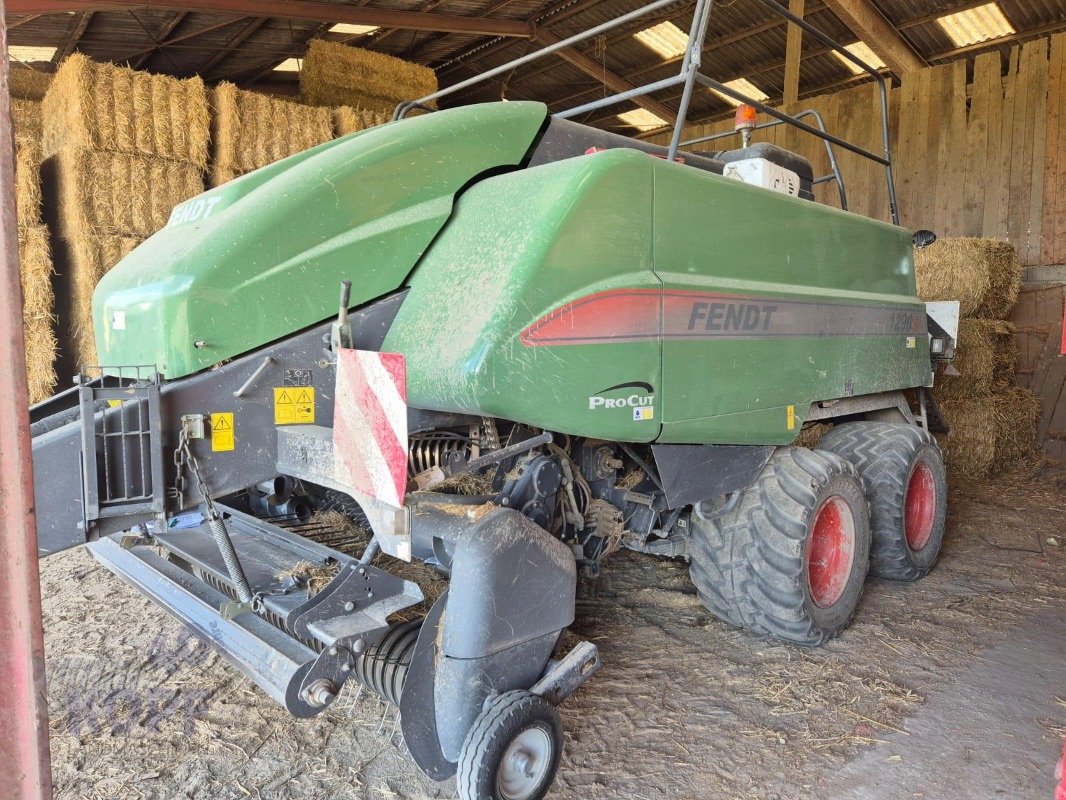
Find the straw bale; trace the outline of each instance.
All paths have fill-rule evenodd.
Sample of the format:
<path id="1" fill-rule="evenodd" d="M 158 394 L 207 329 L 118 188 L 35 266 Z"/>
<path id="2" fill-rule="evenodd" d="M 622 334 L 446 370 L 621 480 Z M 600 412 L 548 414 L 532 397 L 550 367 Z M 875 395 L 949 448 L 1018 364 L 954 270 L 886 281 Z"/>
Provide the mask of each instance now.
<path id="1" fill-rule="evenodd" d="M 44 149 L 46 156 L 68 149 L 108 150 L 190 163 L 202 169 L 206 167 L 210 124 L 206 88 L 200 78 L 179 79 L 136 71 L 108 63 L 97 63 L 76 52 L 61 64 L 43 101 L 44 123 Z"/>
<path id="2" fill-rule="evenodd" d="M 18 225 L 23 228 L 41 225 L 41 210 L 42 197 L 40 171 L 42 159 L 39 138 L 17 137 L 15 155 L 15 193 Z"/>
<path id="3" fill-rule="evenodd" d="M 258 93 L 240 90 L 231 84 L 223 82 L 212 91 L 212 145 L 211 184 L 216 186 L 241 175 L 323 143 L 333 138 L 332 110 L 306 106 Z"/>
<path id="4" fill-rule="evenodd" d="M 997 404 L 995 396 L 990 394 L 973 397 L 938 401 L 938 406 L 950 429 L 950 433 L 937 435 L 951 473 L 965 477 L 983 477 L 990 474 L 996 455 Z"/>
<path id="5" fill-rule="evenodd" d="M 98 365 L 92 314 L 92 295 L 100 279 L 116 264 L 142 242 L 142 238 L 133 236 L 81 235 L 63 242 L 66 253 L 65 277 L 66 288 L 70 295 L 70 313 L 67 319 L 62 320 L 67 344 L 72 350 L 78 366 Z"/>
<path id="6" fill-rule="evenodd" d="M 1000 319 L 1005 318 L 1017 300 L 1021 271 L 1013 246 L 1000 240 L 969 237 L 941 239 L 929 246 L 916 251 L 915 259 L 917 294 L 924 301 L 959 300 L 961 316 Z"/>
<path id="7" fill-rule="evenodd" d="M 980 245 L 990 278 L 990 288 L 973 316 L 994 319 L 1006 319 L 1016 304 L 1020 293 L 1022 269 L 1013 245 L 1008 242 L 994 239 L 979 239 Z"/>
<path id="8" fill-rule="evenodd" d="M 1031 391 L 1013 386 L 984 395 L 958 399 L 939 400 L 938 405 L 951 429 L 948 435 L 938 437 L 944 450 L 946 460 L 953 472 L 966 477 L 980 477 L 1005 472 L 1037 451 L 1037 426 L 1040 414 L 1039 402 Z"/>
<path id="9" fill-rule="evenodd" d="M 42 159 L 41 146 L 41 103 L 28 100 L 12 99 L 11 104 L 11 112 L 14 126 L 15 154 L 15 192 L 19 226 L 35 226 L 41 224 L 41 192 L 40 169 Z"/>
<path id="10" fill-rule="evenodd" d="M 1037 452 L 1037 428 L 1041 411 L 1039 401 L 1030 390 L 1017 387 L 1011 387 L 996 394 L 997 404 L 996 450 L 992 468 L 994 473 L 1001 473 L 1011 469 Z"/>
<path id="11" fill-rule="evenodd" d="M 54 329 L 54 297 L 51 277 L 52 269 L 48 228 L 39 225 L 20 227 L 18 233 L 19 258 L 23 300 L 23 312 L 26 365 L 30 403 L 36 403 L 50 396 L 56 385 L 55 364 L 57 345 Z"/>
<path id="12" fill-rule="evenodd" d="M 41 103 L 37 101 L 16 98 L 11 100 L 11 112 L 16 142 L 23 139 L 28 139 L 40 142 L 42 131 Z"/>
<path id="13" fill-rule="evenodd" d="M 955 399 L 983 395 L 1003 390 L 1013 385 L 1018 353 L 1014 326 L 1001 320 L 963 319 L 959 325 L 956 355 L 952 365 L 960 374 L 955 377 L 942 372 L 937 377 L 933 392 L 938 399 Z"/>
<path id="14" fill-rule="evenodd" d="M 191 164 L 120 153 L 83 150 L 65 150 L 56 155 L 59 233 L 66 239 L 99 234 L 148 236 L 165 226 L 175 205 L 205 191 L 200 169 Z"/>
<path id="15" fill-rule="evenodd" d="M 49 73 L 42 72 L 28 67 L 19 67 L 13 65 L 9 72 L 9 91 L 11 98 L 36 101 L 40 101 L 44 96 L 51 82 L 53 76 Z"/>
<path id="16" fill-rule="evenodd" d="M 398 103 L 417 99 L 436 91 L 438 87 L 437 78 L 432 69 L 385 54 L 322 40 L 312 40 L 300 72 L 301 99 L 308 104 L 327 106 L 351 106 L 390 115 Z"/>
<path id="17" fill-rule="evenodd" d="M 333 110 L 333 114 L 335 135 L 339 137 L 364 130 L 387 122 L 391 119 L 391 115 L 387 115 L 376 111 L 353 108 L 349 106 L 339 106 Z"/>

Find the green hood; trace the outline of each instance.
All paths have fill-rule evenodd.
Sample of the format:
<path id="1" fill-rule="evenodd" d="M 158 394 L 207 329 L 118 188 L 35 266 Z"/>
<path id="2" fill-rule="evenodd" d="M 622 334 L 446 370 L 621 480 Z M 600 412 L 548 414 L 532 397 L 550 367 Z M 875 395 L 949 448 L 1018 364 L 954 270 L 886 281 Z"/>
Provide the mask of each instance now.
<path id="1" fill-rule="evenodd" d="M 154 365 L 168 379 L 185 376 L 327 319 L 335 313 L 339 282 L 351 279 L 353 308 L 399 288 L 453 211 L 456 194 L 473 179 L 489 170 L 520 165 L 548 115 L 543 104 L 517 102 L 479 105 L 443 111 L 368 129 L 291 157 L 212 190 L 174 208 L 169 224 L 120 262 L 101 281 L 94 294 L 93 311 L 101 365 Z"/>

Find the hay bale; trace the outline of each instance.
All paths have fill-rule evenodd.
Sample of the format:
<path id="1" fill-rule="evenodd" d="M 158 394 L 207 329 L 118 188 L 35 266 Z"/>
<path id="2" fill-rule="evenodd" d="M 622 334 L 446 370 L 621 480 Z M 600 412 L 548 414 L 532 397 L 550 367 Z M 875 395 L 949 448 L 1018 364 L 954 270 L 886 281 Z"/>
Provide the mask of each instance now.
<path id="1" fill-rule="evenodd" d="M 41 139 L 41 104 L 33 101 L 14 99 L 11 102 L 11 111 L 14 128 L 15 152 L 15 191 L 18 220 L 18 225 L 24 227 L 41 225 L 41 188 L 40 169 L 42 160 Z"/>
<path id="2" fill-rule="evenodd" d="M 994 395 L 981 396 L 939 401 L 938 406 L 950 429 L 948 434 L 938 434 L 937 438 L 943 451 L 945 459 L 953 474 L 971 478 L 984 477 L 990 474 L 996 455 L 997 408 Z"/>
<path id="3" fill-rule="evenodd" d="M 42 199 L 40 171 L 42 160 L 39 138 L 16 137 L 15 166 L 15 193 L 18 225 L 22 227 L 36 226 L 41 224 Z"/>
<path id="4" fill-rule="evenodd" d="M 27 67 L 12 66 L 9 72 L 9 92 L 11 98 L 36 101 L 41 101 L 45 94 L 53 78 L 52 74 L 43 72 Z"/>
<path id="5" fill-rule="evenodd" d="M 54 329 L 54 299 L 52 283 L 52 266 L 48 228 L 39 226 L 19 226 L 18 243 L 23 303 L 24 333 L 27 375 L 30 403 L 37 403 L 51 395 L 57 382 L 55 367 L 57 344 Z"/>
<path id="6" fill-rule="evenodd" d="M 64 274 L 69 310 L 61 320 L 64 337 L 64 346 L 70 350 L 78 366 L 98 365 L 92 313 L 92 295 L 101 278 L 144 240 L 139 236 L 82 235 L 63 241 L 65 267 Z"/>
<path id="7" fill-rule="evenodd" d="M 934 393 L 937 399 L 955 399 L 978 396 L 1005 390 L 1013 385 L 1018 353 L 1014 326 L 1001 320 L 963 319 L 959 325 L 956 355 L 952 365 L 960 374 L 956 376 L 946 375 L 942 369 L 935 380 Z"/>
<path id="8" fill-rule="evenodd" d="M 378 112 L 390 116 L 398 103 L 417 99 L 432 93 L 438 89 L 437 77 L 432 69 L 388 55 L 324 40 L 312 40 L 300 72 L 301 99 L 307 104 L 325 106 L 350 106 Z"/>
<path id="9" fill-rule="evenodd" d="M 57 193 L 59 234 L 69 239 L 100 234 L 147 237 L 165 226 L 175 205 L 204 191 L 202 172 L 193 164 L 115 152 L 67 149 L 54 156 Z"/>
<path id="10" fill-rule="evenodd" d="M 333 139 L 332 110 L 301 105 L 263 94 L 241 90 L 223 81 L 211 94 L 212 120 L 212 160 L 210 174 L 211 185 L 216 186 L 277 161 Z"/>
<path id="11" fill-rule="evenodd" d="M 989 289 L 973 316 L 991 319 L 1006 319 L 1018 301 L 1021 285 L 1022 268 L 1013 245 L 1005 241 L 990 239 L 979 239 L 990 281 Z"/>
<path id="12" fill-rule="evenodd" d="M 180 79 L 150 74 L 108 64 L 97 63 L 76 52 L 61 64 L 43 101 L 44 124 L 43 141 L 45 155 L 49 156 L 65 149 L 108 150 L 188 163 L 204 169 L 207 163 L 210 124 L 206 88 L 200 78 Z"/>
<path id="13" fill-rule="evenodd" d="M 11 99 L 11 113 L 14 129 L 14 135 L 17 143 L 20 139 L 29 139 L 37 141 L 39 146 L 42 133 L 42 104 L 37 101 L 22 99 Z"/>
<path id="14" fill-rule="evenodd" d="M 1001 240 L 968 237 L 940 239 L 932 245 L 915 251 L 915 262 L 918 297 L 924 301 L 959 300 L 961 316 L 1004 319 L 1017 300 L 1020 284 L 1021 269 L 1012 245 Z"/>
<path id="15" fill-rule="evenodd" d="M 1040 414 L 1039 403 L 1031 391 L 1015 387 L 1009 387 L 986 395 L 938 401 L 938 405 L 952 431 L 947 435 L 938 435 L 947 463 L 954 473 L 967 477 L 983 477 L 1004 472 L 1014 467 L 1037 451 L 1037 426 Z"/>
<path id="16" fill-rule="evenodd" d="M 996 393 L 998 411 L 995 441 L 995 455 L 992 466 L 993 473 L 1002 473 L 1010 470 L 1035 454 L 1038 450 L 1037 429 L 1041 411 L 1039 402 L 1032 391 L 1018 387 L 1011 387 Z"/>
<path id="17" fill-rule="evenodd" d="M 369 110 L 356 109 L 349 106 L 339 106 L 333 110 L 334 130 L 337 137 L 361 131 L 374 126 L 387 123 L 391 119 L 391 115 Z"/>

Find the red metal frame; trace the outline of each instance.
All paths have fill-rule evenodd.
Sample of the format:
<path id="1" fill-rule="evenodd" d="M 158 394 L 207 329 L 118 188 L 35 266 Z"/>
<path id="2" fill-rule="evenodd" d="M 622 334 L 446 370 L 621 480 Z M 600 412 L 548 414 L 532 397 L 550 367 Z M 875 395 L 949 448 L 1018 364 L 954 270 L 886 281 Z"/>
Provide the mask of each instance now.
<path id="1" fill-rule="evenodd" d="M 6 800 L 38 800 L 52 797 L 40 594 L 30 439 L 28 428 L 28 395 L 26 377 L 15 199 L 12 128 L 8 88 L 7 41 L 4 0 L 0 0 L 0 71 L 0 186 L 6 187 L 0 205 L 0 387 L 0 540 L 0 564 L 5 565 L 0 585 L 0 796 Z"/>

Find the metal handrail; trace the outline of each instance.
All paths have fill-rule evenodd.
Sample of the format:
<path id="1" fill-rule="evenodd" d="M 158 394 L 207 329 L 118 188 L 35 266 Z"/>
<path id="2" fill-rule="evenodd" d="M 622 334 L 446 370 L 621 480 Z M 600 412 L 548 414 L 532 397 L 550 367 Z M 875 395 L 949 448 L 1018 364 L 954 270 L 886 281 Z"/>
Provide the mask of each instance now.
<path id="1" fill-rule="evenodd" d="M 677 116 L 672 131 L 667 157 L 671 162 L 676 158 L 694 87 L 698 83 L 743 103 L 826 142 L 845 208 L 846 194 L 830 145 L 835 145 L 884 166 L 891 217 L 894 224 L 900 225 L 893 174 L 889 134 L 888 92 L 884 77 L 873 67 L 774 0 L 760 0 L 769 10 L 798 26 L 823 44 L 873 77 L 879 86 L 883 153 L 878 155 L 827 132 L 821 116 L 816 114 L 817 128 L 800 120 L 810 112 L 803 112 L 794 116 L 772 108 L 699 72 L 714 0 L 697 0 L 687 47 L 679 74 L 611 95 L 556 113 L 557 118 L 570 118 L 594 110 L 611 106 L 681 84 L 684 86 Z M 502 74 L 674 4 L 678 0 L 658 0 L 631 12 L 496 67 L 486 72 L 415 100 L 399 104 L 394 111 L 393 120 L 400 120 L 415 107 L 427 107 L 432 102 Z M 829 180 L 828 175 L 818 181 Z"/>
<path id="2" fill-rule="evenodd" d="M 830 174 L 812 179 L 813 186 L 833 180 L 837 183 L 841 206 L 842 210 L 848 210 L 846 191 L 832 144 L 829 140 L 823 140 L 830 166 Z M 702 136 L 680 142 L 679 147 L 684 147 L 727 138 L 738 135 L 739 131 L 735 130 L 728 130 L 719 133 Z M 795 115 L 796 120 L 810 115 L 816 120 L 819 129 L 824 133 L 826 129 L 823 117 L 816 109 L 807 109 Z M 754 126 L 753 130 L 762 130 L 788 123 L 778 118 L 768 122 L 760 123 Z"/>

